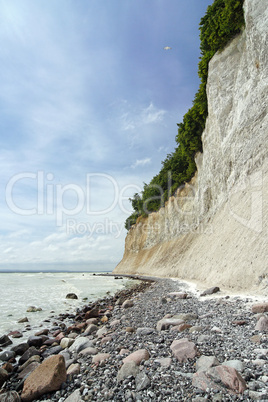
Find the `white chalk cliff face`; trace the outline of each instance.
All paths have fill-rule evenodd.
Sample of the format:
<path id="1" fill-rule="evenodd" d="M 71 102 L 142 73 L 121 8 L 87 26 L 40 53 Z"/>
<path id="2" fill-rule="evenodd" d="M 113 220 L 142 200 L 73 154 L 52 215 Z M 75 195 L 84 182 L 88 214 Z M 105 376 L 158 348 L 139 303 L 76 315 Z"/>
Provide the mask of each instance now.
<path id="1" fill-rule="evenodd" d="M 255 288 L 265 293 L 268 281 L 268 126 L 267 104 L 268 84 L 268 11 L 267 2 L 263 0 L 245 0 L 244 9 L 246 25 L 244 31 L 229 44 L 221 53 L 217 53 L 210 62 L 207 90 L 208 100 L 208 116 L 202 138 L 203 144 L 203 153 L 196 156 L 198 170 L 192 181 L 167 202 L 165 207 L 133 226 L 127 235 L 124 256 L 114 272 L 121 273 L 177 277 L 184 279 L 200 281 L 204 283 L 242 290 Z"/>

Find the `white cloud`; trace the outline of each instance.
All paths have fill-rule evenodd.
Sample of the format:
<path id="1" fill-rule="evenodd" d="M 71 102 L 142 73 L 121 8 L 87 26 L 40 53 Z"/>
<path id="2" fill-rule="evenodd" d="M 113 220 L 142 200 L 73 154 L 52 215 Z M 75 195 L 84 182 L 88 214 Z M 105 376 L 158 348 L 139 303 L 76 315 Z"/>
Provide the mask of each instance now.
<path id="1" fill-rule="evenodd" d="M 162 121 L 166 113 L 166 111 L 161 109 L 157 109 L 153 104 L 154 103 L 150 103 L 150 105 L 142 111 L 142 118 L 141 120 L 143 124 L 151 124 L 158 123 Z"/>
<path id="2" fill-rule="evenodd" d="M 124 131 L 135 130 L 143 126 L 159 123 L 163 120 L 166 113 L 165 109 L 160 109 L 155 106 L 152 102 L 146 107 L 137 106 L 135 107 L 125 102 L 121 104 L 123 108 L 126 109 L 121 115 L 121 129 Z"/>
<path id="3" fill-rule="evenodd" d="M 136 162 L 130 166 L 132 167 L 130 168 L 134 169 L 138 167 L 142 167 L 151 163 L 151 158 L 148 157 L 140 160 L 136 160 Z"/>

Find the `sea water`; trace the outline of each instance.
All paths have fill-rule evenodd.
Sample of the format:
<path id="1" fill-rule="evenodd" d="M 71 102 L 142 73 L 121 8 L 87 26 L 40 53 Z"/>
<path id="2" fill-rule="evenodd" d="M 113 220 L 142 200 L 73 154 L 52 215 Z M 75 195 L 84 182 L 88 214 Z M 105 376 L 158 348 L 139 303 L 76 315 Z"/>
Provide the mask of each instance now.
<path id="1" fill-rule="evenodd" d="M 127 281 L 126 279 L 116 279 L 112 276 L 99 276 L 92 273 L 0 273 L 0 336 L 15 330 L 24 332 L 26 323 L 32 327 L 27 333 L 27 337 L 36 332 L 43 320 L 50 318 L 53 323 L 53 317 L 65 312 L 74 313 L 78 307 L 94 301 L 105 296 L 113 294 L 124 287 Z M 66 299 L 67 293 L 76 293 L 78 300 Z M 30 305 L 43 310 L 34 312 L 26 312 Z M 26 316 L 30 322 L 24 323 L 18 323 L 18 320 Z"/>

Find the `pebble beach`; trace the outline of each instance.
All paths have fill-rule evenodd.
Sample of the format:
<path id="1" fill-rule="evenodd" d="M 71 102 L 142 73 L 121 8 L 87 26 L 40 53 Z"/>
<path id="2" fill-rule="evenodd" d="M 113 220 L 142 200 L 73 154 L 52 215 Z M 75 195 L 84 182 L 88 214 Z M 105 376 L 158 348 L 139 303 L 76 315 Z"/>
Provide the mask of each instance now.
<path id="1" fill-rule="evenodd" d="M 0 336 L 0 401 L 65 401 L 69 402 L 90 401 L 207 401 L 268 401 L 268 302 L 257 302 L 250 298 L 223 294 L 217 286 L 204 292 L 193 292 L 180 281 L 153 278 L 155 280 L 144 280 L 109 297 L 104 298 L 77 310 L 76 314 L 63 313 L 49 322 L 40 322 L 40 329 L 33 335 L 12 348 L 12 333 Z"/>

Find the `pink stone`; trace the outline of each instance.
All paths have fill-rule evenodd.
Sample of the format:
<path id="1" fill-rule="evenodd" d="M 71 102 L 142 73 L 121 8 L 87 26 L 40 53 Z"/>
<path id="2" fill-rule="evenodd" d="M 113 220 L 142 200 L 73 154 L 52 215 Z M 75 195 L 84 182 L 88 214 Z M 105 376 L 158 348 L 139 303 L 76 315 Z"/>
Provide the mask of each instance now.
<path id="1" fill-rule="evenodd" d="M 108 359 L 110 358 L 110 354 L 108 353 L 100 353 L 92 357 L 92 363 L 99 363 L 103 362 Z"/>
<path id="2" fill-rule="evenodd" d="M 147 360 L 151 357 L 146 349 L 140 349 L 132 353 L 125 358 L 123 359 L 123 363 L 124 363 L 128 362 L 133 361 L 138 365 L 140 364 L 142 360 Z"/>
<path id="3" fill-rule="evenodd" d="M 244 380 L 238 372 L 234 368 L 222 365 L 218 365 L 220 366 L 211 367 L 207 372 L 210 378 L 212 377 L 216 382 L 221 381 L 225 386 L 226 387 L 235 393 L 236 393 L 240 394 L 244 392 L 246 388 L 246 384 Z"/>
<path id="4" fill-rule="evenodd" d="M 167 294 L 169 295 L 167 296 L 173 297 L 179 299 L 186 299 L 187 297 L 187 293 L 175 292 L 171 292 Z"/>
<path id="5" fill-rule="evenodd" d="M 174 331 L 183 332 L 183 331 L 192 327 L 190 324 L 182 323 L 182 324 L 175 326 L 171 328 L 171 331 Z"/>
<path id="6" fill-rule="evenodd" d="M 170 326 L 176 326 L 184 323 L 185 322 L 181 319 L 175 318 L 164 318 L 157 322 L 157 331 L 165 330 L 169 329 Z"/>
<path id="7" fill-rule="evenodd" d="M 79 355 L 83 356 L 88 355 L 95 355 L 99 352 L 98 351 L 96 348 L 92 347 L 88 347 L 79 352 Z"/>
<path id="8" fill-rule="evenodd" d="M 119 355 L 122 355 L 120 356 L 127 354 L 131 353 L 130 352 L 129 349 L 124 349 L 124 348 L 120 350 Z"/>
<path id="9" fill-rule="evenodd" d="M 256 304 L 252 306 L 252 312 L 255 313 L 263 313 L 268 312 L 268 303 L 259 303 L 261 304 Z"/>
<path id="10" fill-rule="evenodd" d="M 180 362 L 184 362 L 188 359 L 194 358 L 195 357 L 197 353 L 197 349 L 194 343 L 189 341 L 187 338 L 183 338 L 178 340 L 174 340 L 170 347 L 172 351 L 175 356 Z"/>
<path id="11" fill-rule="evenodd" d="M 268 332 L 268 318 L 267 316 L 264 316 L 260 317 L 255 327 L 255 329 L 261 332 Z"/>

